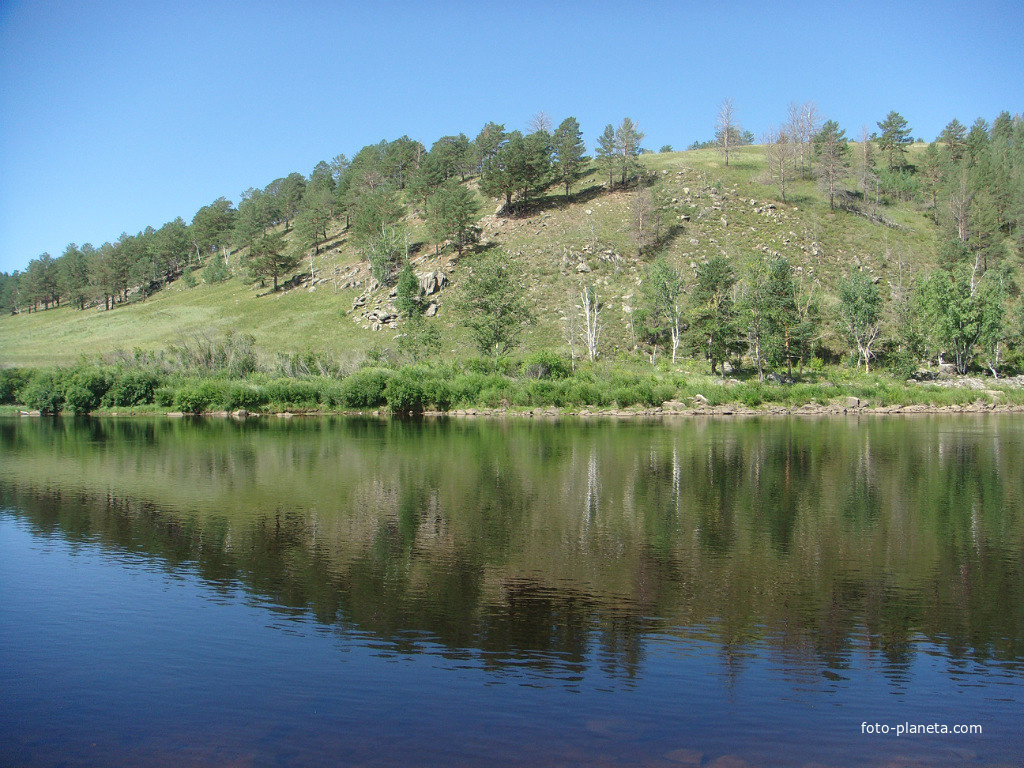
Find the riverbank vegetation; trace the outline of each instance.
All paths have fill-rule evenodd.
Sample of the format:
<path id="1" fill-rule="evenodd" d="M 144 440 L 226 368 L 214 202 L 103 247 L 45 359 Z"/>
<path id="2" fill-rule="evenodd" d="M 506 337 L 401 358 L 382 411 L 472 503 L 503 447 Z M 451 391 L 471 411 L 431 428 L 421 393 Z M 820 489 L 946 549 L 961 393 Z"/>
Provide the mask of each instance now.
<path id="1" fill-rule="evenodd" d="M 238 206 L 221 197 L 195 214 L 97 247 L 70 245 L 62 256 L 33 258 L 24 272 L 0 276 L 1 400 L 48 413 L 144 408 L 197 412 L 216 410 L 448 410 L 468 407 L 655 408 L 665 402 L 823 404 L 849 396 L 877 404 L 971 402 L 981 389 L 1005 403 L 1017 398 L 1010 379 L 1024 370 L 1024 120 L 1005 113 L 967 128 L 954 119 L 931 144 L 913 141 L 907 120 L 894 111 L 854 142 L 809 103 L 791 105 L 783 126 L 755 146 L 723 103 L 714 140 L 686 153 L 644 151 L 641 129 L 630 118 L 605 128 L 590 158 L 575 118 L 557 125 L 538 114 L 526 133 L 488 122 L 472 141 L 464 134 L 441 137 L 430 148 L 408 137 L 382 142 L 245 192 Z M 969 376 L 973 390 L 934 385 L 927 379 Z"/>
<path id="2" fill-rule="evenodd" d="M 349 371 L 319 371 L 315 360 L 284 361 L 289 370 L 231 370 L 236 360 L 202 374 L 196 369 L 163 370 L 153 358 L 107 365 L 85 363 L 66 368 L 0 370 L 0 403 L 52 414 L 179 412 L 189 414 L 244 411 L 248 413 L 387 411 L 396 414 L 457 411 L 480 408 L 513 411 L 552 409 L 563 412 L 683 410 L 736 406 L 751 408 L 818 406 L 863 407 L 926 405 L 932 407 L 974 404 L 1024 406 L 1024 381 L 1015 378 L 996 383 L 948 376 L 929 382 L 897 382 L 889 375 L 834 367 L 807 369 L 799 382 L 759 381 L 753 369 L 725 378 L 662 363 L 655 367 L 606 360 L 579 364 L 573 371 L 567 359 L 544 352 L 517 358 L 474 358 L 463 362 L 393 365 L 383 360 Z"/>

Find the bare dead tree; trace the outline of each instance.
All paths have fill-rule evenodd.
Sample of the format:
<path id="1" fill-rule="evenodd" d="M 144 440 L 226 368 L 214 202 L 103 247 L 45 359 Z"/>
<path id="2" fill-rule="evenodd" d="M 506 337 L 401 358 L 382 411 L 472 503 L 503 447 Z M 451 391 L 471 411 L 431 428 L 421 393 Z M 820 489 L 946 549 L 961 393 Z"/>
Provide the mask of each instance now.
<path id="1" fill-rule="evenodd" d="M 716 121 L 716 141 L 719 151 L 724 155 L 726 167 L 728 166 L 730 152 L 739 142 L 741 130 L 736 121 L 735 110 L 732 98 L 725 98 L 719 108 Z"/>
<path id="2" fill-rule="evenodd" d="M 961 242 L 967 242 L 970 234 L 968 224 L 970 206 L 973 199 L 973 192 L 970 188 L 968 181 L 968 174 L 966 169 L 961 169 L 957 177 L 951 186 L 949 196 L 950 211 L 957 230 L 958 237 Z"/>
<path id="3" fill-rule="evenodd" d="M 531 132 L 538 132 L 542 131 L 547 133 L 551 133 L 553 123 L 549 115 L 544 111 L 539 111 L 533 115 L 528 123 L 528 127 Z"/>
<path id="4" fill-rule="evenodd" d="M 637 248 L 637 255 L 642 256 L 646 246 L 651 239 L 655 228 L 655 221 L 657 217 L 656 205 L 650 189 L 645 187 L 639 187 L 634 195 L 631 208 L 631 232 L 632 238 Z"/>
<path id="5" fill-rule="evenodd" d="M 822 120 L 816 105 L 812 100 L 801 104 L 791 101 L 787 108 L 787 119 L 784 128 L 791 136 L 793 142 L 799 154 L 802 179 L 806 178 L 806 174 L 810 167 L 810 146 L 814 137 L 821 128 Z"/>
<path id="6" fill-rule="evenodd" d="M 866 197 L 873 184 L 875 191 L 875 204 L 878 205 L 878 186 L 877 177 L 873 170 L 874 163 L 873 152 L 873 142 L 866 126 L 863 125 L 858 136 L 860 161 L 860 176 L 859 180 L 861 189 Z"/>
<path id="7" fill-rule="evenodd" d="M 582 303 L 579 308 L 581 309 L 585 325 L 585 337 L 589 359 L 593 361 L 597 358 L 600 338 L 602 327 L 600 314 L 604 306 L 600 301 L 595 287 L 585 285 L 580 295 Z"/>
<path id="8" fill-rule="evenodd" d="M 786 185 L 790 178 L 790 173 L 795 161 L 795 146 L 789 131 L 782 129 L 775 129 L 773 125 L 761 140 L 764 145 L 769 174 L 769 183 L 778 183 L 782 201 L 786 201 Z"/>

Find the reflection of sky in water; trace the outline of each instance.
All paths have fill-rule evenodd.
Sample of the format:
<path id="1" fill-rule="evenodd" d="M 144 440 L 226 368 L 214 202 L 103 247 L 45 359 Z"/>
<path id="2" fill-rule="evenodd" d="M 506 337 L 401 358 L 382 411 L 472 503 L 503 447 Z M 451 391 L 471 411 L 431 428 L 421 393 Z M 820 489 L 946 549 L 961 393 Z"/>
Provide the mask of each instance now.
<path id="1" fill-rule="evenodd" d="M 0 421 L 0 524 L 0 764 L 141 765 L 533 764 L 644 765 L 739 753 L 756 764 L 868 764 L 888 759 L 1016 763 L 1024 675 L 1024 492 L 1024 420 L 690 421 L 655 427 L 609 423 L 540 425 L 211 422 Z M 860 733 L 862 722 L 983 724 L 985 736 L 873 736 Z"/>
<path id="2" fill-rule="evenodd" d="M 918 637 L 910 663 L 896 671 L 857 634 L 845 666 L 836 670 L 808 656 L 781 652 L 766 639 L 731 648 L 701 638 L 702 628 L 675 630 L 650 619 L 643 641 L 643 660 L 631 678 L 613 664 L 607 673 L 598 643 L 580 663 L 545 668 L 512 660 L 494 668 L 484 651 L 439 646 L 427 636 L 407 637 L 398 645 L 346 625 L 323 625 L 303 611 L 278 607 L 240 585 L 214 587 L 197 578 L 190 566 L 169 570 L 157 560 L 91 543 L 69 544 L 58 536 L 40 537 L 20 518 L 6 512 L 0 519 L 0 683 L 3 716 L 0 756 L 5 764 L 44 764 L 63 755 L 70 764 L 170 765 L 192 759 L 215 765 L 244 762 L 321 765 L 366 761 L 375 765 L 438 764 L 456 759 L 470 765 L 548 765 L 605 760 L 612 765 L 644 765 L 667 754 L 742 755 L 757 764 L 801 765 L 811 760 L 851 766 L 892 753 L 941 761 L 977 756 L 981 764 L 1014 755 L 1023 687 L 1019 674 L 992 665 L 950 660 L 943 650 Z M 983 723 L 985 736 L 861 736 L 860 722 Z"/>

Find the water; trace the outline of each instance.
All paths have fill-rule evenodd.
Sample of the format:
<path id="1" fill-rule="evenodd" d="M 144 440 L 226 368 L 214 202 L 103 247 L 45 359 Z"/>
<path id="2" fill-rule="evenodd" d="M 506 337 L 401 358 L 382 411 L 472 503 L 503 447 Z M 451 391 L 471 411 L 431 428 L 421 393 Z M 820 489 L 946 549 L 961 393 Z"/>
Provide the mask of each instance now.
<path id="1" fill-rule="evenodd" d="M 0 764 L 7 766 L 345 766 L 1018 765 L 1024 755 L 1024 419 L 1012 416 L 912 418 L 559 422 L 191 421 L 0 419 Z M 981 725 L 982 734 L 894 734 L 904 724 Z M 890 734 L 864 734 L 863 723 L 892 726 Z"/>

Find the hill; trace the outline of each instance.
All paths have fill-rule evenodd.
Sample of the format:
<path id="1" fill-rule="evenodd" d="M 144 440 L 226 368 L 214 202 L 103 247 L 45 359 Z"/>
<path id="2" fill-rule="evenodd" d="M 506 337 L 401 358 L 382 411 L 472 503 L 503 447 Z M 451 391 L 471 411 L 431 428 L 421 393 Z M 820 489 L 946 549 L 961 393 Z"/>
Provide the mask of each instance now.
<path id="1" fill-rule="evenodd" d="M 412 265 L 420 275 L 436 275 L 446 286 L 428 298 L 438 306 L 427 322 L 440 330 L 442 356 L 459 358 L 474 354 L 457 299 L 480 251 L 497 246 L 511 255 L 537 319 L 524 333 L 523 349 L 568 351 L 564 317 L 575 314 L 581 286 L 593 286 L 603 304 L 603 355 L 633 355 L 638 339 L 633 322 L 647 265 L 657 252 L 691 275 L 700 262 L 717 253 L 728 257 L 740 275 L 759 254 L 778 254 L 789 258 L 802 290 L 819 293 L 826 304 L 835 301 L 837 280 L 852 268 L 861 268 L 886 283 L 924 272 L 935 264 L 939 233 L 924 204 L 898 202 L 877 207 L 863 200 L 858 212 L 831 209 L 812 179 L 788 182 L 784 202 L 777 184 L 762 183 L 767 167 L 765 146 L 747 146 L 734 151 L 727 167 L 718 153 L 708 150 L 641 155 L 647 182 L 610 193 L 597 167 L 592 167 L 568 201 L 554 184 L 521 215 L 507 217 L 495 211 L 499 202 L 481 196 L 473 179 L 468 182 L 480 201 L 479 244 L 459 258 L 450 248 L 434 252 L 420 215 L 407 214 Z M 110 310 L 95 306 L 82 310 L 66 306 L 0 318 L 0 363 L 6 366 L 51 366 L 138 349 L 155 351 L 197 336 L 213 338 L 229 334 L 252 334 L 264 358 L 280 353 L 321 352 L 352 366 L 367 356 L 394 355 L 402 328 L 390 318 L 388 288 L 369 289 L 375 283 L 344 222 L 332 222 L 321 254 L 303 261 L 278 292 L 243 280 L 240 248 L 227 259 L 235 275 L 218 285 L 177 279 L 144 300 L 141 295 Z M 638 238 L 636 217 L 643 205 L 652 206 L 646 234 Z M 911 148 L 911 158 L 921 158 L 923 144 Z M 855 163 L 848 186 L 853 187 L 858 171 Z M 296 232 L 280 228 L 289 242 Z M 831 345 L 841 352 L 842 343 L 833 337 Z"/>

